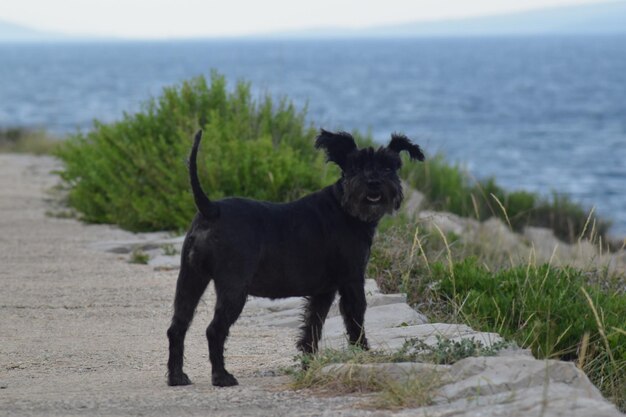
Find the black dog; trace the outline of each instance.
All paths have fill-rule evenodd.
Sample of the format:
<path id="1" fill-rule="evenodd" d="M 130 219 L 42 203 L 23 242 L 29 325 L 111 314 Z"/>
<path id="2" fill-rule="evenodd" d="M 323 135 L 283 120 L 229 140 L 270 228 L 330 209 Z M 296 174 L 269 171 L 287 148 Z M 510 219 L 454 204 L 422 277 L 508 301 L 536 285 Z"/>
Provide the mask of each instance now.
<path id="1" fill-rule="evenodd" d="M 366 302 L 364 288 L 364 275 L 376 226 L 383 215 L 399 208 L 403 195 L 397 172 L 401 166 L 400 151 L 407 151 L 412 159 L 424 160 L 422 150 L 402 135 L 393 135 L 388 147 L 358 149 L 351 135 L 321 130 L 314 146 L 325 149 L 329 161 L 336 163 L 342 169 L 342 176 L 336 183 L 293 202 L 280 204 L 237 198 L 228 198 L 212 203 L 203 191 L 197 175 L 196 158 L 202 131 L 196 134 L 189 161 L 189 173 L 195 202 L 199 212 L 195 217 L 184 242 L 181 257 L 181 267 L 177 283 L 172 323 L 167 333 L 169 340 L 168 385 L 186 385 L 192 383 L 183 371 L 184 339 L 198 303 L 210 280 L 214 281 L 217 298 L 214 317 L 206 331 L 212 368 L 212 383 L 216 386 L 231 386 L 239 383 L 224 367 L 224 344 L 230 328 L 239 316 L 249 295 L 273 298 L 294 297 L 307 297 L 302 334 L 296 346 L 304 353 L 316 352 L 325 319 L 338 290 L 340 297 L 340 307 L 350 342 L 368 350 L 363 325 Z"/>

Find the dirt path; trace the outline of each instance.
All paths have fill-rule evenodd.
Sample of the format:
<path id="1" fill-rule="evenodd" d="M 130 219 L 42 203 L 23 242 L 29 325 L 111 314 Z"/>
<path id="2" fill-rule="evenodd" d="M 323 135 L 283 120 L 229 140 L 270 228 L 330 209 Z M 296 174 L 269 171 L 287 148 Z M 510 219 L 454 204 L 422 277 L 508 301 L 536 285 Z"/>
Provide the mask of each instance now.
<path id="1" fill-rule="evenodd" d="M 165 334 L 169 322 L 177 271 L 155 271 L 152 267 L 129 264 L 115 255 L 96 251 L 89 246 L 101 240 L 127 239 L 129 234 L 107 226 L 88 226 L 73 220 L 55 218 L 45 215 L 50 208 L 45 190 L 54 185 L 58 179 L 49 172 L 59 166 L 53 159 L 45 157 L 0 155 L 0 335 L 0 416 L 27 415 L 141 415 L 156 416 L 177 415 L 245 416 L 382 415 L 386 413 L 354 409 L 357 398 L 318 398 L 284 389 L 289 378 L 280 375 L 280 370 L 293 364 L 295 332 L 284 328 L 259 326 L 252 318 L 262 312 L 248 307 L 232 330 L 226 353 L 227 367 L 241 381 L 238 387 L 216 389 L 211 384 L 204 330 L 210 319 L 213 302 L 212 291 L 204 298 L 188 336 L 185 368 L 195 385 L 170 389 L 165 383 L 167 340 Z"/>

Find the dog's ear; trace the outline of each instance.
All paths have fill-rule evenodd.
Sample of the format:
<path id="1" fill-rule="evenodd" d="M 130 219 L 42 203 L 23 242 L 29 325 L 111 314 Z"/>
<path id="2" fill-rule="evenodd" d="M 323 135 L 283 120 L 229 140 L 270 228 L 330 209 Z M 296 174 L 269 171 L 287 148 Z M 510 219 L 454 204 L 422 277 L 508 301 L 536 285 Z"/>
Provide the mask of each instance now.
<path id="1" fill-rule="evenodd" d="M 356 151 L 357 147 L 353 137 L 349 133 L 343 132 L 334 133 L 321 129 L 320 133 L 317 137 L 315 143 L 316 149 L 323 148 L 327 155 L 327 160 L 336 163 L 343 171 L 345 168 L 348 155 L 352 152 Z"/>
<path id="2" fill-rule="evenodd" d="M 424 161 L 424 155 L 421 149 L 418 145 L 412 143 L 406 136 L 401 134 L 393 133 L 391 136 L 391 140 L 386 148 L 398 154 L 402 151 L 407 151 L 409 155 L 412 160 Z"/>

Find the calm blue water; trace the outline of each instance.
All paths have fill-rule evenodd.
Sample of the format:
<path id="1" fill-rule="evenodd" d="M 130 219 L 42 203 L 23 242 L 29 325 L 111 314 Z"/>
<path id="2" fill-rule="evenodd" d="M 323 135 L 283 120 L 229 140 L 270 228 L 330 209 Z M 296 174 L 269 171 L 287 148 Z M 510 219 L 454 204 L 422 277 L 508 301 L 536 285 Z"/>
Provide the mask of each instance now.
<path id="1" fill-rule="evenodd" d="M 147 98 L 159 95 L 162 87 L 199 74 L 208 74 L 211 67 L 226 75 L 228 80 L 245 79 L 251 81 L 255 92 L 289 96 L 300 107 L 308 103 L 309 120 L 328 129 L 370 129 L 377 139 L 384 142 L 392 131 L 403 131 L 422 145 L 428 153 L 443 152 L 451 159 L 464 162 L 476 177 L 496 176 L 499 183 L 511 189 L 525 189 L 547 194 L 553 190 L 570 195 L 615 221 L 614 233 L 626 235 L 626 37 L 563 38 L 453 39 L 329 41 L 242 41 L 110 44 L 0 45 L 0 126 L 39 126 L 60 134 L 90 127 L 93 119 L 109 122 L 120 118 L 123 112 L 136 112 Z"/>

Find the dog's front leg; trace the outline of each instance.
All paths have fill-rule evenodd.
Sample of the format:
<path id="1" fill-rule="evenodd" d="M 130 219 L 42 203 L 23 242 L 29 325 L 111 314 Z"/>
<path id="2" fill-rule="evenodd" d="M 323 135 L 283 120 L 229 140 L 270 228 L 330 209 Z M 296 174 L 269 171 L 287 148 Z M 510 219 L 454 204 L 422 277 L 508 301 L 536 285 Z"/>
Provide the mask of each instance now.
<path id="1" fill-rule="evenodd" d="M 367 303 L 366 302 L 364 287 L 363 282 L 354 282 L 343 286 L 338 289 L 341 297 L 339 305 L 340 309 L 348 335 L 350 344 L 355 345 L 365 350 L 369 350 L 368 342 L 365 335 L 364 322 L 364 317 Z"/>

